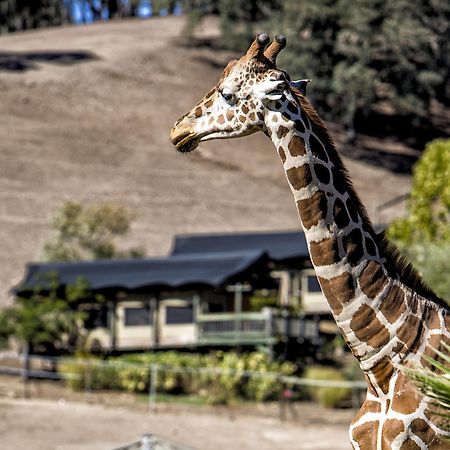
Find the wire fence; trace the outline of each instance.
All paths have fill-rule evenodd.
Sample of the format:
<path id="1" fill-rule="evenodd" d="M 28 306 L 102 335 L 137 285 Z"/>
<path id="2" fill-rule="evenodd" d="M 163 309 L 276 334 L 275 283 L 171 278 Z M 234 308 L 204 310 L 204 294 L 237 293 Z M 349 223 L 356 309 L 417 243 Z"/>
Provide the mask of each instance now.
<path id="1" fill-rule="evenodd" d="M 42 380 L 56 380 L 76 383 L 80 382 L 86 393 L 90 393 L 98 389 L 95 382 L 96 371 L 104 372 L 114 369 L 109 377 L 113 377 L 123 369 L 139 369 L 140 376 L 144 381 L 147 387 L 148 401 L 148 410 L 152 413 L 157 413 L 158 396 L 164 392 L 161 386 L 162 379 L 170 374 L 180 376 L 182 380 L 188 377 L 192 379 L 206 375 L 210 381 L 220 377 L 229 376 L 235 379 L 258 380 L 264 380 L 280 387 L 280 405 L 284 402 L 291 403 L 292 390 L 329 388 L 338 389 L 345 389 L 351 392 L 350 398 L 351 406 L 355 409 L 359 409 L 362 399 L 362 395 L 367 388 L 366 383 L 362 381 L 330 380 L 304 378 L 296 376 L 282 375 L 278 373 L 208 367 L 179 367 L 156 364 L 146 364 L 112 360 L 86 359 L 59 357 L 46 357 L 31 355 L 27 356 L 23 355 L 6 354 L 0 356 L 0 374 L 20 376 L 26 385 L 31 379 Z M 290 394 L 284 395 L 283 386 L 289 386 Z M 73 372 L 68 371 L 66 367 L 73 368 Z"/>

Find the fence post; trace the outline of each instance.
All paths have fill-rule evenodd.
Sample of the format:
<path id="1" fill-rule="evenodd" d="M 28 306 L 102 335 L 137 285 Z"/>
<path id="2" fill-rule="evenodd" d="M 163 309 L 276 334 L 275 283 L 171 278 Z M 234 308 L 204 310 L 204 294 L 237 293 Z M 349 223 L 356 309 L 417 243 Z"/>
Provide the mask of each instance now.
<path id="1" fill-rule="evenodd" d="M 25 399 L 29 398 L 29 391 L 28 387 L 29 375 L 30 360 L 29 353 L 29 345 L 27 342 L 24 346 L 22 356 L 22 364 L 21 371 L 23 383 L 23 398 Z"/>
<path id="2" fill-rule="evenodd" d="M 85 362 L 83 362 L 85 373 L 85 399 L 87 403 L 90 403 L 92 399 L 92 371 L 91 362 L 88 358 Z"/>
<path id="3" fill-rule="evenodd" d="M 157 387 L 158 365 L 154 363 L 150 365 L 150 372 L 149 395 L 149 411 L 155 413 L 156 413 L 156 403 Z"/>
<path id="4" fill-rule="evenodd" d="M 352 386 L 352 408 L 355 412 L 356 411 L 358 410 L 360 406 L 359 401 L 359 392 L 358 388 L 354 386 L 353 388 Z"/>

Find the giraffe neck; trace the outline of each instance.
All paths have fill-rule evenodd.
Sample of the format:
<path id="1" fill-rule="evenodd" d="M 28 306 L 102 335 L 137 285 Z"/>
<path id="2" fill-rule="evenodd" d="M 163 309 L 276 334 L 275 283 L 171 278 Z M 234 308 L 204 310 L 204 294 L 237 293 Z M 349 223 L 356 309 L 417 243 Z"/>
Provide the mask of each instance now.
<path id="1" fill-rule="evenodd" d="M 401 288 L 393 286 L 394 280 L 388 276 L 382 252 L 378 245 L 375 233 L 360 202 L 347 178 L 347 174 L 321 120 L 315 116 L 311 117 L 302 109 L 295 110 L 288 105 L 280 111 L 269 112 L 266 120 L 267 132 L 277 149 L 284 166 L 288 182 L 293 193 L 313 264 L 321 287 L 343 336 L 354 354 L 361 361 L 378 360 L 377 355 L 383 354 L 383 349 L 390 341 L 389 318 L 381 318 L 376 315 L 382 303 L 389 296 L 390 315 L 396 315 L 404 309 Z M 372 363 L 361 364 L 363 370 L 373 368 Z"/>

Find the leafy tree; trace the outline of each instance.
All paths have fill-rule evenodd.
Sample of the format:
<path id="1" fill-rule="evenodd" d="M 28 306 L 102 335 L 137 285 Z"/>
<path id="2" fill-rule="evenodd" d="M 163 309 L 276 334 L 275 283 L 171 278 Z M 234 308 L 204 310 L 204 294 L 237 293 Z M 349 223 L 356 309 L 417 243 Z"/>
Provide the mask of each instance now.
<path id="1" fill-rule="evenodd" d="M 279 57 L 279 65 L 300 78 L 312 78 L 314 82 L 309 95 L 331 117 L 337 118 L 347 126 L 351 138 L 357 129 L 379 115 L 399 115 L 418 123 L 427 122 L 433 98 L 448 105 L 450 97 L 450 45 L 447 37 L 450 32 L 450 3 L 437 0 L 344 0 L 251 0 L 184 0 L 183 6 L 193 19 L 194 26 L 204 14 L 217 13 L 220 17 L 223 45 L 242 52 L 257 31 L 270 30 L 272 35 L 280 33 L 287 35 L 289 44 Z"/>
<path id="2" fill-rule="evenodd" d="M 144 249 L 136 247 L 126 250 L 118 250 L 115 241 L 116 237 L 123 236 L 128 233 L 134 216 L 128 208 L 118 203 L 108 202 L 85 206 L 76 202 L 67 202 L 53 218 L 51 222 L 56 232 L 56 236 L 44 245 L 44 259 L 48 261 L 67 261 L 93 259 L 135 258 L 144 256 Z"/>
<path id="3" fill-rule="evenodd" d="M 394 221 L 389 228 L 388 234 L 413 260 L 421 272 L 424 278 L 437 293 L 444 298 L 450 300 L 450 279 L 447 275 L 450 271 L 450 213 L 450 139 L 438 139 L 429 143 L 414 169 L 412 190 L 408 210 L 408 217 Z"/>
<path id="4" fill-rule="evenodd" d="M 67 10 L 61 0 L 0 0 L 0 34 L 5 33 L 49 26 L 60 25 L 66 21 L 68 17 Z"/>
<path id="5" fill-rule="evenodd" d="M 411 197 L 408 209 L 409 213 L 407 218 L 395 221 L 390 227 L 389 231 L 390 237 L 405 246 L 420 242 L 439 242 L 443 241 L 450 242 L 450 139 L 437 139 L 428 144 L 420 159 L 414 168 Z"/>
<path id="6" fill-rule="evenodd" d="M 5 346 L 11 337 L 15 338 L 31 353 L 40 352 L 53 353 L 62 349 L 74 347 L 79 344 L 79 327 L 85 317 L 85 313 L 77 308 L 80 302 L 93 297 L 86 281 L 80 278 L 74 285 L 66 286 L 62 291 L 59 286 L 57 274 L 49 274 L 48 280 L 43 280 L 43 285 L 48 288 L 37 288 L 29 295 L 22 291 L 17 298 L 14 305 L 5 309 L 0 312 L 0 344 Z M 101 301 L 101 296 L 96 295 L 94 300 Z"/>
<path id="7" fill-rule="evenodd" d="M 275 33 L 281 31 L 288 36 L 289 44 L 278 59 L 281 66 L 303 78 L 308 77 L 314 79 L 314 88 L 310 90 L 316 103 L 321 103 L 331 116 L 339 117 L 351 130 L 358 125 L 358 120 L 376 112 L 393 113 L 420 119 L 426 119 L 433 97 L 448 102 L 449 57 L 448 40 L 442 38 L 442 33 L 450 31 L 450 5 L 446 2 L 413 0 L 354 0 L 286 0 L 278 12 L 273 15 L 271 28 Z"/>

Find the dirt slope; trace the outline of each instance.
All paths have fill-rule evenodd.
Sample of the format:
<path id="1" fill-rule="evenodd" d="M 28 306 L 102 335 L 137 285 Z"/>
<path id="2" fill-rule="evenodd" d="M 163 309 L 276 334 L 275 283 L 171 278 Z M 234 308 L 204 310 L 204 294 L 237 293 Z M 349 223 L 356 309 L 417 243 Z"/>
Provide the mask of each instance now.
<path id="1" fill-rule="evenodd" d="M 125 21 L 52 29 L 16 34 L 0 38 L 0 264 L 0 305 L 9 301 L 6 292 L 22 278 L 25 262 L 38 259 L 43 243 L 50 236 L 49 218 L 65 200 L 92 201 L 113 200 L 122 201 L 134 208 L 138 216 L 128 244 L 144 244 L 149 255 L 162 255 L 169 250 L 172 237 L 176 233 L 251 230 L 294 229 L 298 227 L 296 212 L 278 158 L 269 141 L 261 135 L 239 140 L 207 143 L 198 153 L 188 156 L 177 154 L 168 141 L 168 131 L 178 117 L 193 105 L 217 79 L 230 54 L 206 48 L 187 47 L 179 37 L 184 18 L 158 18 L 147 21 Z M 347 159 L 355 184 L 371 215 L 376 205 L 408 190 L 410 176 L 394 174 L 378 167 Z M 199 32 L 208 35 L 216 33 L 216 26 L 209 20 Z"/>

